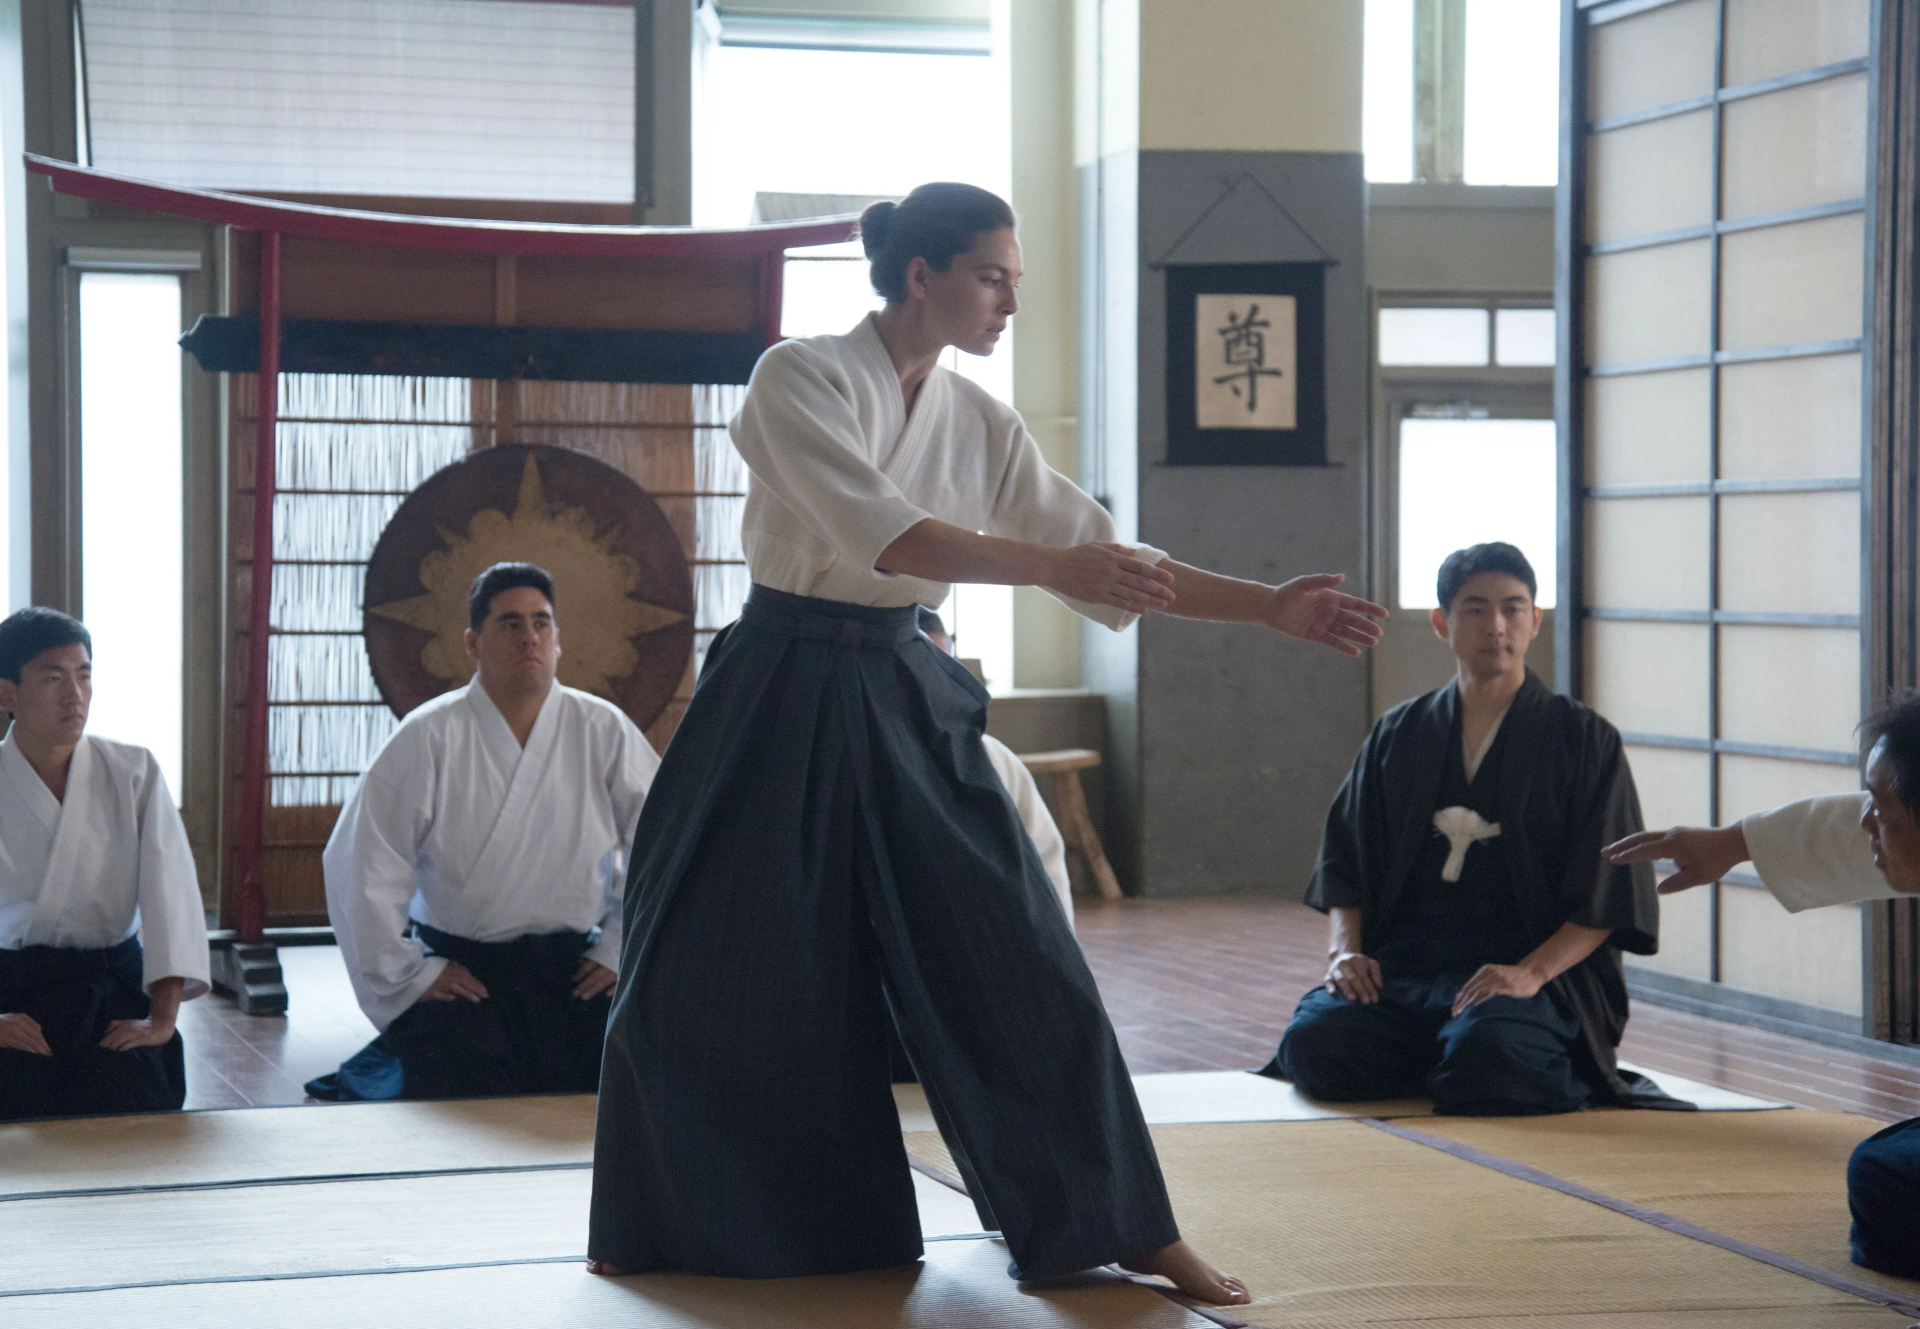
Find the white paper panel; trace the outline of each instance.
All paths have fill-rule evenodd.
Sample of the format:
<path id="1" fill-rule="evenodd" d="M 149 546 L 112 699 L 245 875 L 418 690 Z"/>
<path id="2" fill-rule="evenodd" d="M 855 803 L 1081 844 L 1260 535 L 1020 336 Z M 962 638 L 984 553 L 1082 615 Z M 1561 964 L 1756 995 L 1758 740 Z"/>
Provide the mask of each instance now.
<path id="1" fill-rule="evenodd" d="M 1710 755 L 1706 752 L 1628 744 L 1625 749 L 1640 801 L 1645 826 L 1651 830 L 1683 825 L 1704 826 L 1713 823 L 1709 803 Z"/>
<path id="2" fill-rule="evenodd" d="M 1586 511 L 1586 603 L 1593 606 L 1635 609 L 1708 609 L 1709 500 L 1705 497 L 1589 499 Z"/>
<path id="3" fill-rule="evenodd" d="M 1588 142 L 1587 238 L 1591 242 L 1611 241 L 1710 221 L 1712 194 L 1712 111 L 1703 110 L 1592 135 Z"/>
<path id="4" fill-rule="evenodd" d="M 1730 87 L 1865 56 L 1868 52 L 1872 0 L 1727 0 L 1724 81 Z"/>
<path id="5" fill-rule="evenodd" d="M 1727 349 L 1777 346 L 1861 336 L 1865 252 L 1862 215 L 1848 214 L 1722 236 L 1721 313 L 1721 345 Z"/>
<path id="6" fill-rule="evenodd" d="M 1728 886 L 1721 891 L 1722 981 L 1728 986 L 1857 1016 L 1862 1010 L 1862 928 L 1858 905 L 1833 906 L 1790 915 L 1765 889 Z"/>
<path id="7" fill-rule="evenodd" d="M 1626 955 L 1627 966 L 1704 980 L 1710 976 L 1710 892 L 1703 887 L 1660 898 L 1659 951 L 1655 956 Z"/>
<path id="8" fill-rule="evenodd" d="M 1745 742 L 1839 751 L 1851 750 L 1860 713 L 1859 633 L 1851 629 L 1721 625 L 1720 690 L 1722 737 Z"/>
<path id="9" fill-rule="evenodd" d="M 1608 364 L 1705 353 L 1708 349 L 1709 295 L 1709 241 L 1700 240 L 1590 257 L 1586 265 L 1587 299 L 1587 363 Z"/>
<path id="10" fill-rule="evenodd" d="M 1721 824 L 1728 824 L 1752 814 L 1808 798 L 1858 791 L 1862 784 L 1855 767 L 1719 753 L 1721 784 Z"/>
<path id="11" fill-rule="evenodd" d="M 1586 382 L 1586 482 L 1595 486 L 1700 481 L 1709 478 L 1709 418 L 1708 370 L 1700 368 L 1594 378 Z"/>
<path id="12" fill-rule="evenodd" d="M 1589 118 L 1597 120 L 1709 93 L 1713 88 L 1717 17 L 1715 0 L 1686 0 L 1592 28 L 1589 39 Z"/>
<path id="13" fill-rule="evenodd" d="M 1856 490 L 1797 493 L 1729 495 L 1721 496 L 1721 608 L 1745 611 L 1854 614 L 1860 611 L 1860 497 Z"/>
<path id="14" fill-rule="evenodd" d="M 1856 353 L 1726 365 L 1721 368 L 1720 414 L 1721 477 L 1733 479 L 1838 476 L 1858 476 L 1862 453 L 1860 355 Z"/>
<path id="15" fill-rule="evenodd" d="M 1722 216 L 1737 218 L 1865 197 L 1867 170 L 1868 80 L 1865 72 L 1731 102 L 1724 107 Z"/>
<path id="16" fill-rule="evenodd" d="M 1623 731 L 1700 738 L 1707 737 L 1708 701 L 1708 628 L 1702 624 L 1594 620 L 1584 626 L 1586 675 L 1583 699 Z"/>

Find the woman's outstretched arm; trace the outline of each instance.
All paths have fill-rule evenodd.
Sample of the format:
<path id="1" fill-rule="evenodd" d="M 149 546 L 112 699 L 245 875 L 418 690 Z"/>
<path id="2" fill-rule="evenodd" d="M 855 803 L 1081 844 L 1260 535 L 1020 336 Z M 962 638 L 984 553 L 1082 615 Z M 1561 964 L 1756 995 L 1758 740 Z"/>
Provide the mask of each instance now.
<path id="1" fill-rule="evenodd" d="M 1343 574 L 1321 574 L 1298 577 L 1276 586 L 1228 577 L 1168 559 L 1159 566 L 1172 574 L 1173 604 L 1162 609 L 1177 616 L 1213 621 L 1260 623 L 1297 638 L 1319 642 L 1353 656 L 1378 643 L 1381 633 L 1377 620 L 1387 617 L 1385 608 L 1336 589 L 1344 580 Z"/>

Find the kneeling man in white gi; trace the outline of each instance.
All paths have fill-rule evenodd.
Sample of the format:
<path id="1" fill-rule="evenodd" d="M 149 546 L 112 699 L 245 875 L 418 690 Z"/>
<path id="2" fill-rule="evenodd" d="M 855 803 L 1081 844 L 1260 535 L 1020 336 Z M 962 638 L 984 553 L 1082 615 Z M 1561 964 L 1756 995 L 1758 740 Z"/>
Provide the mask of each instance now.
<path id="1" fill-rule="evenodd" d="M 0 622 L 0 708 L 13 718 L 0 752 L 0 1119 L 179 1110 L 185 1095 L 183 1042 L 174 1025 L 180 1003 L 208 992 L 209 960 L 204 911 L 187 835 L 154 756 L 147 749 L 84 734 L 91 701 L 91 636 L 81 623 L 53 609 L 29 607 Z"/>
<path id="2" fill-rule="evenodd" d="M 497 564 L 477 578 L 469 598 L 468 653 L 478 667 L 470 684 L 414 709 L 372 763 L 342 813 L 323 856 L 329 913 L 360 1006 L 382 1034 L 334 1073 L 307 1084 L 309 1094 L 328 1099 L 438 1098 L 594 1090 L 621 942 L 625 853 L 659 760 L 635 724 L 613 704 L 555 681 L 560 649 L 553 584 L 546 571 L 529 564 Z"/>

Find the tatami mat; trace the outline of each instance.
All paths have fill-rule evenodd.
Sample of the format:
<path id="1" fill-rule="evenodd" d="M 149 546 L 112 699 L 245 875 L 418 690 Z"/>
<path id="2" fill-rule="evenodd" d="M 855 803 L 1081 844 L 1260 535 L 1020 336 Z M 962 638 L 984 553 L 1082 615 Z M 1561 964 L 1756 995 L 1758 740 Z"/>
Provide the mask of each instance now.
<path id="1" fill-rule="evenodd" d="M 1536 1324 L 1573 1316 L 1592 1324 L 1700 1325 L 1702 1315 L 1740 1315 L 1740 1326 L 1805 1326 L 1829 1323 L 1905 1326 L 1911 1321 L 1818 1284 L 1354 1123 L 1336 1121 L 1307 1131 L 1276 1123 L 1155 1127 L 1153 1133 L 1184 1235 L 1220 1267 L 1245 1279 L 1258 1300 L 1235 1314 L 1271 1329 L 1378 1323 Z M 1655 1114 L 1620 1114 L 1621 1121 L 1642 1121 Z"/>
<path id="2" fill-rule="evenodd" d="M 0 1124 L 0 1195 L 55 1190 L 193 1184 L 294 1176 L 317 1176 L 589 1162 L 596 1102 L 590 1094 L 507 1099 L 247 1109 Z"/>
<path id="3" fill-rule="evenodd" d="M 1091 1276 L 1074 1287 L 1023 1289 L 1007 1277 L 1007 1251 L 997 1240 L 931 1242 L 921 1266 L 862 1274 L 792 1280 L 730 1280 L 658 1275 L 618 1281 L 593 1277 L 578 1262 L 525 1264 L 419 1272 L 162 1287 L 0 1300 L 0 1320 L 11 1329 L 70 1329 L 82 1325 L 138 1325 L 142 1329 L 204 1329 L 210 1325 L 244 1325 L 251 1329 L 329 1329 L 365 1325 L 471 1329 L 895 1329 L 1209 1329 L 1203 1320 L 1153 1291 L 1108 1276 Z M 89 1242 L 87 1260 L 98 1259 L 99 1245 Z"/>
<path id="4" fill-rule="evenodd" d="M 0 1260 L 0 1294 L 185 1280 L 266 1278 L 476 1262 L 584 1258 L 591 1175 L 585 1168 L 555 1171 L 421 1177 L 25 1200 L 5 1205 L 5 1258 Z M 924 1236 L 979 1235 L 981 1224 L 967 1196 L 916 1172 L 913 1177 Z M 11 1324 L 8 1302 L 0 1298 L 0 1324 Z M 98 1252 L 101 1257 L 75 1261 L 75 1251 Z"/>
<path id="5" fill-rule="evenodd" d="M 1920 1281 L 1891 1278 L 1853 1265 L 1849 1258 L 1845 1170 L 1852 1148 L 1885 1124 L 1853 1114 L 1809 1110 L 1727 1119 L 1663 1113 L 1629 1121 L 1621 1113 L 1521 1119 L 1435 1119 L 1417 1124 L 1421 1132 L 1468 1145 L 1624 1201 L 1641 1205 L 1861 1281 L 1897 1289 L 1920 1302 Z"/>

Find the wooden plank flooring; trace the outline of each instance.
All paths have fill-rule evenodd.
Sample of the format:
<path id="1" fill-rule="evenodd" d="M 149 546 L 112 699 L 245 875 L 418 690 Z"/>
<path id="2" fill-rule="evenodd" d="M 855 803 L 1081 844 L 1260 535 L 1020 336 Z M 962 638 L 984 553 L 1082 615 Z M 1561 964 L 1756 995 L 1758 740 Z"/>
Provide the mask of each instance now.
<path id="1" fill-rule="evenodd" d="M 1324 968 L 1325 921 L 1296 902 L 1241 898 L 1077 902 L 1077 927 L 1132 1070 L 1139 1073 L 1256 1068 L 1269 1059 L 1300 995 L 1317 983 Z M 355 1006 L 336 949 L 315 947 L 281 951 L 292 1002 L 288 1017 L 258 1018 L 242 1015 L 226 998 L 212 997 L 187 1004 L 180 1023 L 188 1042 L 189 1108 L 263 1106 L 302 1102 L 304 1080 L 332 1069 L 374 1034 Z M 1920 1115 L 1920 1067 L 1636 1002 L 1621 1052 L 1630 1061 L 1736 1091 L 1813 1107 L 1858 1112 L 1887 1121 Z"/>

